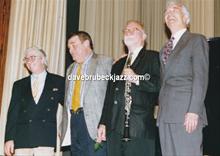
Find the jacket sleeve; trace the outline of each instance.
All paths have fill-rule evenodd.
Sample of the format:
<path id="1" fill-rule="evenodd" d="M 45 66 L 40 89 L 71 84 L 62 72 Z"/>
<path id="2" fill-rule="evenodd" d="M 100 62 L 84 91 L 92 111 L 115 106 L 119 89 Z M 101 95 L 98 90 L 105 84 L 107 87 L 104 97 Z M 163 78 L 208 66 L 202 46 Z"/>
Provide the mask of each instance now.
<path id="1" fill-rule="evenodd" d="M 104 104 L 102 111 L 102 113 L 99 124 L 107 125 L 108 123 L 108 119 L 111 108 L 110 109 L 111 105 L 110 98 L 112 98 L 110 95 L 112 82 L 110 80 L 108 83 L 105 97 Z"/>
<path id="2" fill-rule="evenodd" d="M 18 83 L 15 82 L 13 86 L 12 93 L 12 95 L 8 111 L 6 127 L 5 138 L 5 142 L 10 140 L 14 140 L 14 139 L 16 132 L 16 125 L 18 114 L 20 107 L 19 101 L 21 101 L 21 99 Z"/>
<path id="3" fill-rule="evenodd" d="M 190 105 L 189 104 L 188 112 L 199 114 L 200 114 L 202 106 L 204 103 L 204 99 L 206 94 L 208 83 L 208 74 L 209 64 L 208 45 L 206 39 L 202 36 L 198 36 L 196 37 L 193 46 L 194 46 L 192 50 L 193 51 L 192 58 L 192 70 L 193 74 L 192 81 L 192 93 Z"/>

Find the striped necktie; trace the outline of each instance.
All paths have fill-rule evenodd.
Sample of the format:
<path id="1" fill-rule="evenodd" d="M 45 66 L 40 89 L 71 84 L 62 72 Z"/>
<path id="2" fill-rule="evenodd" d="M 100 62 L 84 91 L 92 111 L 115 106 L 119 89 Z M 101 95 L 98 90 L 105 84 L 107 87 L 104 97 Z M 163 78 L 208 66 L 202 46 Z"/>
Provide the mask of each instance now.
<path id="1" fill-rule="evenodd" d="M 80 78 L 81 76 L 81 72 L 82 64 L 79 64 L 77 68 L 76 78 L 75 83 L 73 88 L 72 101 L 72 110 L 75 111 L 80 107 L 80 96 L 81 82 Z"/>
<path id="2" fill-rule="evenodd" d="M 33 82 L 32 85 L 32 95 L 34 99 L 35 103 L 37 101 L 37 97 L 39 90 L 39 82 L 38 77 L 35 77 Z"/>

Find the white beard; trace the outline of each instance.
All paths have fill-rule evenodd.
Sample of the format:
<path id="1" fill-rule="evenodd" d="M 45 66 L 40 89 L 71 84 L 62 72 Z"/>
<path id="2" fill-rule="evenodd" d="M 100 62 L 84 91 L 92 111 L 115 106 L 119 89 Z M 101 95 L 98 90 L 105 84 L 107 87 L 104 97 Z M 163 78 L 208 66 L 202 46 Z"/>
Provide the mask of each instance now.
<path id="1" fill-rule="evenodd" d="M 128 45 L 133 45 L 135 42 L 134 38 L 132 37 L 124 37 L 124 41 L 125 45 L 130 46 Z"/>

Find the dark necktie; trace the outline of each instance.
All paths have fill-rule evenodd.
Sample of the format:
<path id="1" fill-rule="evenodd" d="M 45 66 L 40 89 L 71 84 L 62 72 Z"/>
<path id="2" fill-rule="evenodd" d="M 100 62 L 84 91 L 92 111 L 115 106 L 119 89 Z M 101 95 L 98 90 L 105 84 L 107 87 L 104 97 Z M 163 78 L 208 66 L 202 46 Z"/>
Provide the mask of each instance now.
<path id="1" fill-rule="evenodd" d="M 167 43 L 163 50 L 163 56 L 162 54 L 163 59 L 163 63 L 166 64 L 169 56 L 170 56 L 171 52 L 173 48 L 173 45 L 174 37 L 171 37 L 169 41 Z"/>
<path id="2" fill-rule="evenodd" d="M 129 68 L 131 66 L 133 53 L 131 51 L 128 55 L 127 62 L 126 63 L 126 67 Z"/>

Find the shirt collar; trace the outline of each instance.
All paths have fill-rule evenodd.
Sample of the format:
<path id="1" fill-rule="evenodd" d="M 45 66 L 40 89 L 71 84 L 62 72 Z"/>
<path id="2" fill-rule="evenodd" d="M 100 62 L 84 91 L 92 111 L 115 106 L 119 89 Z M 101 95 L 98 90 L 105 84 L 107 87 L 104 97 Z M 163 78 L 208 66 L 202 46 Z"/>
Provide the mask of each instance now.
<path id="1" fill-rule="evenodd" d="M 32 74 L 31 77 L 33 79 L 37 79 L 35 78 L 41 79 L 45 78 L 47 74 L 46 70 L 44 70 L 44 71 L 38 74 Z"/>
<path id="2" fill-rule="evenodd" d="M 144 46 L 139 46 L 141 47 L 137 47 L 132 53 L 133 53 L 132 56 L 131 65 L 133 63 L 136 58 L 143 47 Z M 130 51 L 129 52 L 130 54 Z"/>
<path id="3" fill-rule="evenodd" d="M 173 45 L 173 49 L 175 47 L 177 43 L 180 39 L 183 34 L 184 34 L 187 29 L 186 28 L 182 29 L 178 31 L 173 35 L 171 36 L 174 37 Z"/>
<path id="4" fill-rule="evenodd" d="M 88 63 L 92 57 L 93 56 L 93 52 L 88 56 L 87 57 L 83 63 L 82 62 L 82 66 L 87 65 L 85 64 L 89 64 Z M 79 63 L 75 63 L 78 65 L 79 65 Z"/>

